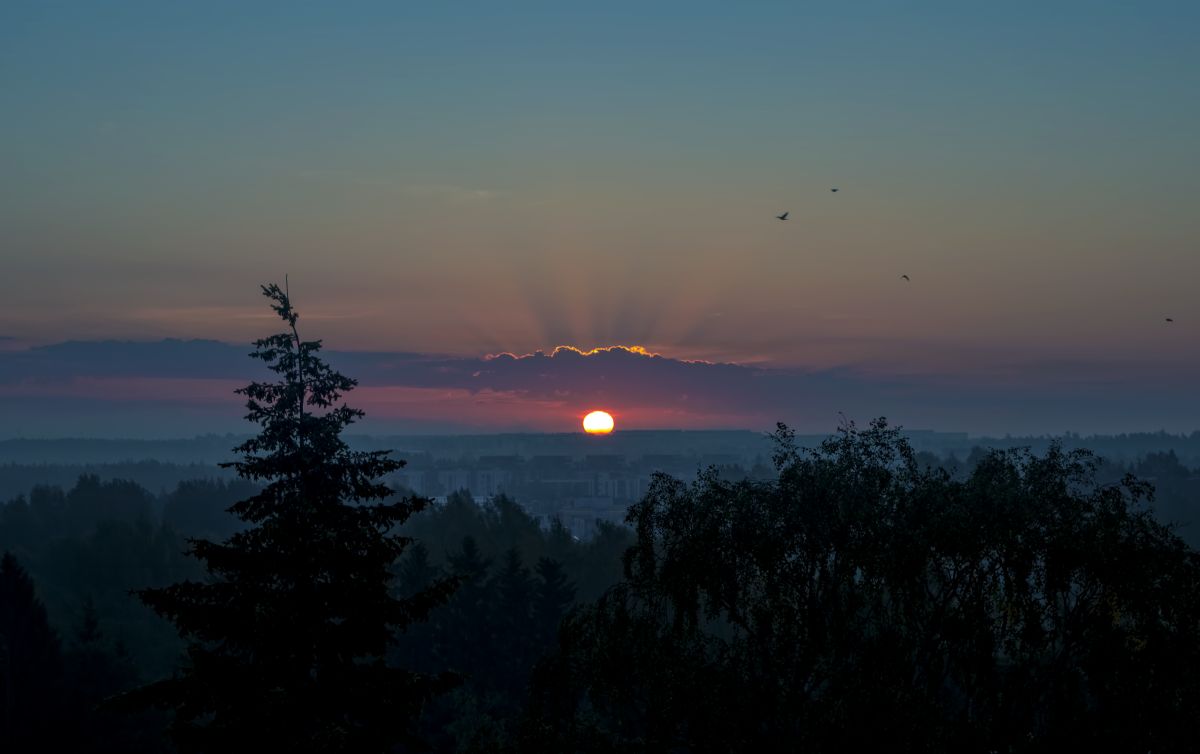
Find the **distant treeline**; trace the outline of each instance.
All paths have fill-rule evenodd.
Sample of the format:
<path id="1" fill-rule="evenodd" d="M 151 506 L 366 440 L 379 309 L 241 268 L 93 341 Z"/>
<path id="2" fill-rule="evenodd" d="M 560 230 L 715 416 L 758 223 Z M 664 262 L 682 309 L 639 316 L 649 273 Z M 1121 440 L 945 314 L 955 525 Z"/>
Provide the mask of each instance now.
<path id="1" fill-rule="evenodd" d="M 228 434 L 164 440 L 77 438 L 0 440 L 0 465 L 54 464 L 72 466 L 126 464 L 149 460 L 165 464 L 213 466 L 229 459 L 229 449 L 248 436 Z M 1174 452 L 1187 466 L 1200 467 L 1200 429 L 1189 433 L 1146 432 L 1099 435 L 1062 434 L 994 437 L 949 433 L 915 431 L 908 434 L 914 448 L 962 458 L 976 448 L 991 449 L 1029 448 L 1034 452 L 1045 452 L 1053 442 L 1067 449 L 1083 448 L 1107 458 L 1129 463 L 1152 453 Z M 390 436 L 353 435 L 346 438 L 349 445 L 361 450 L 396 449 L 399 456 L 413 461 L 420 457 L 458 459 L 481 455 L 582 454 L 596 452 L 581 433 L 562 434 L 525 434 Z M 638 457 L 648 453 L 694 455 L 729 452 L 736 447 L 748 458 L 770 455 L 771 446 L 768 434 L 745 431 L 645 431 L 626 431 L 606 439 L 603 452 Z M 828 435 L 801 435 L 796 438 L 802 445 L 816 446 Z"/>
<path id="2" fill-rule="evenodd" d="M 132 482 L 154 493 L 167 493 L 183 483 L 199 480 L 231 480 L 236 477 L 233 473 L 214 464 L 190 463 L 170 463 L 154 460 L 76 464 L 60 463 L 0 463 L 0 500 L 6 500 L 29 493 L 34 486 L 54 486 L 69 488 L 82 476 L 94 476 L 102 480 L 122 480 Z"/>
<path id="3" fill-rule="evenodd" d="M 1161 521 L 1179 524 L 1179 534 L 1193 546 L 1200 546 L 1200 432 L 1189 436 L 1145 433 L 1091 438 L 1108 444 L 1109 452 L 1093 451 L 1099 456 L 1098 475 L 1107 482 L 1116 482 L 1126 473 L 1132 473 L 1155 486 L 1154 508 Z M 95 476 L 101 481 L 119 480 L 132 482 L 148 491 L 156 509 L 164 505 L 176 491 L 211 481 L 232 481 L 235 477 L 231 470 L 199 463 L 170 463 L 148 460 L 80 465 L 63 464 L 13 463 L 0 464 L 0 502 L 27 494 L 36 486 L 71 488 L 81 476 Z M 940 454 L 924 451 L 917 454 L 924 464 L 944 467 L 956 474 L 968 474 L 992 448 L 977 444 L 969 452 Z M 995 449 L 1029 448 L 1034 453 L 1044 453 L 1052 446 L 1051 440 L 1044 438 L 995 440 Z M 771 476 L 774 471 L 767 465 L 748 467 L 736 466 L 722 467 L 722 474 L 728 478 Z M 1090 439 L 1068 435 L 1061 444 L 1064 449 L 1087 448 Z M 210 514 L 219 519 L 226 517 L 223 509 L 234 501 L 218 496 Z M 1196 460 L 1189 460 L 1187 452 L 1195 452 Z"/>
<path id="4" fill-rule="evenodd" d="M 1159 521 L 1176 527 L 1176 533 L 1193 547 L 1200 548 L 1200 466 L 1190 467 L 1183 462 L 1174 450 L 1146 452 L 1133 461 L 1120 461 L 1098 454 L 1095 459 L 1095 476 L 1098 483 L 1117 484 L 1129 473 L 1152 486 L 1150 507 Z M 915 457 L 923 465 L 934 468 L 944 468 L 953 478 L 966 479 L 995 451 L 1007 451 L 1026 449 L 1034 453 L 1043 454 L 1055 448 L 1066 450 L 1088 450 L 1084 448 L 1048 443 L 1041 447 L 1028 448 L 1018 445 L 995 449 L 975 448 L 962 458 L 953 455 L 941 457 L 931 453 L 917 453 Z"/>
<path id="5" fill-rule="evenodd" d="M 1045 453 L 1054 443 L 1068 450 L 1085 449 L 1103 458 L 1126 463 L 1131 463 L 1153 454 L 1173 453 L 1186 465 L 1200 468 L 1200 429 L 1187 434 L 1172 434 L 1164 432 L 1144 433 L 1125 433 L 1110 435 L 1082 435 L 1070 432 L 1054 436 L 980 437 L 970 439 L 971 448 L 996 449 L 1027 448 L 1035 453 Z"/>

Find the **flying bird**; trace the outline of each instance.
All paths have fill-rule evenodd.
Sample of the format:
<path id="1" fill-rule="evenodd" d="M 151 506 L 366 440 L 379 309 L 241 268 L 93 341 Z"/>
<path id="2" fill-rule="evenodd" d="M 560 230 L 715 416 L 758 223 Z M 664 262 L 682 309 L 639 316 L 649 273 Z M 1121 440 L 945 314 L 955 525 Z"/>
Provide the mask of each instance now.
<path id="1" fill-rule="evenodd" d="M 782 221 L 786 221 L 788 218 L 789 212 L 785 211 L 785 212 L 778 216 L 776 218 Z"/>
<path id="2" fill-rule="evenodd" d="M 835 187 L 834 187 L 830 189 L 831 191 L 831 192 L 835 193 L 839 191 L 839 188 Z"/>
<path id="3" fill-rule="evenodd" d="M 910 279 L 908 275 L 906 274 L 902 274 L 900 277 L 906 281 L 910 281 Z"/>
<path id="4" fill-rule="evenodd" d="M 1166 320 L 1165 321 L 1169 323 L 1174 322 L 1173 318 L 1168 317 L 1164 319 Z"/>

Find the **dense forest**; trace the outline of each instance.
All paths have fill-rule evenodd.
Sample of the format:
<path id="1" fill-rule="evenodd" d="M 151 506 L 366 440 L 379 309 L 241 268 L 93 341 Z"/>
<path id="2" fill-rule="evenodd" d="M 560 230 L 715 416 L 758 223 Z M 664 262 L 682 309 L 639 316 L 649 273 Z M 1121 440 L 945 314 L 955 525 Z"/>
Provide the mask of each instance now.
<path id="1" fill-rule="evenodd" d="M 254 488 L 241 482 L 201 481 L 182 483 L 169 494 L 157 497 L 134 485 L 83 476 L 72 489 L 41 487 L 0 507 L 0 551 L 10 554 L 3 576 L 28 585 L 22 610 L 44 615 L 35 621 L 53 655 L 35 672 L 52 679 L 53 700 L 61 689 L 71 689 L 81 700 L 77 709 L 62 712 L 83 720 L 90 704 L 104 696 L 171 673 L 185 649 L 175 630 L 130 594 L 131 590 L 202 577 L 202 567 L 184 554 L 189 537 L 224 538 L 237 529 L 239 522 L 225 510 Z M 430 621 L 398 636 L 388 659 L 424 669 L 463 667 L 461 661 L 482 648 L 479 626 L 493 626 L 486 654 L 506 655 L 509 665 L 521 668 L 511 679 L 527 678 L 536 660 L 552 646 L 559 620 L 571 606 L 593 599 L 621 578 L 621 556 L 634 539 L 629 529 L 603 525 L 597 537 L 581 543 L 559 526 L 545 530 L 516 503 L 501 496 L 482 508 L 463 492 L 413 518 L 404 529 L 419 541 L 394 567 L 396 593 L 409 595 L 442 574 L 465 572 L 473 575 L 451 602 L 432 614 Z M 472 725 L 489 725 L 521 695 L 506 692 L 503 699 L 491 685 L 469 700 L 461 689 L 445 702 L 469 708 Z M 98 745 L 97 751 L 133 751 L 129 738 L 102 743 L 92 736 L 87 746 Z M 151 715 L 138 723 L 163 728 L 163 717 Z M 17 609 L 6 589 L 0 610 Z M 76 668 L 72 663 L 86 656 L 88 668 Z M 149 739 L 148 730 L 122 729 Z M 439 708 L 442 715 L 458 715 L 453 709 Z M 494 627 L 507 627 L 512 633 L 496 632 Z M 76 751 L 91 751 L 78 741 Z"/>
<path id="2" fill-rule="evenodd" d="M 188 537 L 225 538 L 241 525 L 226 509 L 256 489 L 248 483 L 197 480 L 157 497 L 136 485 L 84 476 L 72 488 L 38 487 L 0 508 L 0 549 L 8 554 L 0 571 L 5 632 L 21 631 L 42 648 L 24 655 L 25 670 L 8 658 L 6 682 L 23 684 L 31 702 L 46 704 L 36 716 L 16 704 L 4 720 L 21 720 L 32 737 L 25 740 L 15 724 L 8 740 L 20 751 L 20 741 L 56 740 L 76 751 L 168 751 L 164 713 L 103 713 L 94 707 L 103 698 L 173 672 L 185 648 L 174 629 L 131 595 L 130 590 L 202 576 L 198 562 L 184 555 Z M 533 750 L 528 721 L 548 692 L 547 677 L 579 694 L 579 679 L 559 675 L 565 652 L 557 650 L 559 621 L 574 608 L 564 650 L 582 652 L 576 641 L 598 609 L 612 609 L 614 596 L 632 588 L 633 581 L 623 581 L 625 552 L 643 540 L 630 528 L 603 526 L 596 538 L 581 543 L 560 527 L 544 529 L 515 502 L 501 496 L 481 507 L 465 492 L 410 518 L 402 530 L 417 541 L 395 565 L 393 587 L 400 596 L 412 595 L 443 574 L 465 576 L 451 600 L 397 638 L 386 654 L 389 663 L 429 672 L 451 669 L 462 673 L 462 684 L 426 705 L 420 724 L 424 738 L 438 751 L 489 750 L 505 745 Z M 980 453 L 946 480 L 950 490 L 979 484 L 989 466 L 1015 461 L 1009 455 Z M 1121 480 L 1111 466 L 1093 463 L 1097 489 Z M 735 536 L 751 537 L 744 547 L 782 548 L 754 534 L 762 522 Z M 621 658 L 623 669 L 664 665 L 663 659 Z M 703 493 L 730 506 L 736 502 L 735 486 Z M 710 565 L 738 571 L 737 562 L 714 548 Z M 624 688 L 630 699 L 651 694 L 667 698 L 681 691 L 647 688 L 638 693 Z M 696 548 L 716 545 L 716 532 L 694 531 Z M 1147 459 L 1144 470 L 1155 463 L 1175 469 L 1168 459 Z M 646 512 L 641 506 L 630 517 L 636 527 Z M 1158 470 L 1158 485 L 1173 477 Z M 569 731 L 578 737 L 579 723 L 571 721 Z M 540 667 L 541 686 L 530 685 Z M 918 468 L 930 459 L 913 456 Z M 1177 473 L 1180 486 L 1192 475 Z M 1018 463 L 1009 470 L 1029 475 Z M 604 737 L 591 730 L 598 747 Z M 729 689 L 732 699 L 746 690 Z M 701 478 L 697 491 L 712 482 Z"/>
<path id="3" fill-rule="evenodd" d="M 710 470 L 689 481 L 661 475 L 621 526 L 600 525 L 596 537 L 580 542 L 559 525 L 542 526 L 517 502 L 501 495 L 480 506 L 465 491 L 436 506 L 380 482 L 401 464 L 385 451 L 351 451 L 340 435 L 360 415 L 340 401 L 355 384 L 321 362 L 318 343 L 301 341 L 287 296 L 274 286 L 264 289 L 287 331 L 258 342 L 257 354 L 279 377 L 244 389 L 249 415 L 263 430 L 232 451 L 237 479 L 187 481 L 156 495 L 131 482 L 83 475 L 71 487 L 36 486 L 0 507 L 0 746 L 5 752 L 328 751 L 698 752 L 878 749 L 909 751 L 1194 750 L 1200 709 L 1200 556 L 1168 521 L 1193 518 L 1197 475 L 1169 454 L 1151 454 L 1129 467 L 1107 463 L 1080 449 L 981 450 L 961 461 L 919 454 L 882 419 L 863 429 L 849 423 L 817 448 L 802 448 L 781 425 L 771 472 L 738 477 Z"/>

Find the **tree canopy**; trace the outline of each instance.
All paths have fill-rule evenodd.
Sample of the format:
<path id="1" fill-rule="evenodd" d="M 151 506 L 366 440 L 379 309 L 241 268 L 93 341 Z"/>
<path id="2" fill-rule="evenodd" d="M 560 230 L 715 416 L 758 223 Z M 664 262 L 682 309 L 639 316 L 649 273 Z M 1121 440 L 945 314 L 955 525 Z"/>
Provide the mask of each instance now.
<path id="1" fill-rule="evenodd" d="M 991 452 L 962 480 L 920 463 L 898 431 L 881 419 L 863 431 L 851 425 L 814 450 L 799 449 L 786 426 L 777 431 L 776 479 L 728 481 L 708 472 L 690 484 L 661 475 L 627 517 L 638 536 L 625 558 L 625 580 L 566 622 L 558 654 L 538 669 L 523 750 L 677 752 L 887 750 L 1036 751 L 1099 747 L 1115 750 L 1186 750 L 1193 746 L 1200 693 L 1200 557 L 1147 509 L 1148 486 L 1129 477 L 1114 486 L 1094 482 L 1094 457 L 1053 446 L 1041 457 L 1020 450 Z"/>

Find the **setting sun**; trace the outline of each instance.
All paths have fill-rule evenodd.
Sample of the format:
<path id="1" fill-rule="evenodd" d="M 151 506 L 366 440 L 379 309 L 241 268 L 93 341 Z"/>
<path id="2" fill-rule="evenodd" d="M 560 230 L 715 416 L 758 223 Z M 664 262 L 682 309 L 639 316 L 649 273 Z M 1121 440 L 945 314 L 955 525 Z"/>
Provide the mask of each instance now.
<path id="1" fill-rule="evenodd" d="M 614 421 L 612 416 L 608 413 L 604 411 L 593 411 L 586 416 L 583 420 L 583 427 L 585 431 L 590 434 L 606 434 L 611 433 L 614 427 Z"/>

